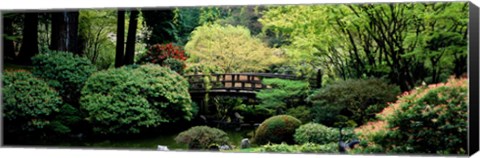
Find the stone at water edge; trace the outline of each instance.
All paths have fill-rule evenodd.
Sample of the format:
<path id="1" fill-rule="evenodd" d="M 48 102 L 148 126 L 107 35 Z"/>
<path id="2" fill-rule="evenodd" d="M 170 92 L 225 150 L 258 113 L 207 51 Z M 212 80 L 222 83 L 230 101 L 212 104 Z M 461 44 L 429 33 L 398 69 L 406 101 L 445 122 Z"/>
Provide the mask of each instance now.
<path id="1" fill-rule="evenodd" d="M 228 145 L 223 145 L 219 147 L 221 148 L 219 149 L 224 150 L 231 150 L 232 148 Z"/>
<path id="2" fill-rule="evenodd" d="M 245 138 L 241 140 L 241 147 L 240 145 L 241 149 L 242 149 L 251 147 L 250 146 L 250 142 L 248 138 Z"/>
<path id="3" fill-rule="evenodd" d="M 158 151 L 169 151 L 168 147 L 166 146 L 158 145 L 157 148 Z"/>

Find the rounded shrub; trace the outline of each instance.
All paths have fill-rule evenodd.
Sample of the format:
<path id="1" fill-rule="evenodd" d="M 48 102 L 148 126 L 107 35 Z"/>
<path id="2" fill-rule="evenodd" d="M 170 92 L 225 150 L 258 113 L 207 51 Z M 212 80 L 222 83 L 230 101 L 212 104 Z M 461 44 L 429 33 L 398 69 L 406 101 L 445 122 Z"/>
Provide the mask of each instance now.
<path id="1" fill-rule="evenodd" d="M 78 104 L 78 100 L 80 97 L 80 93 L 81 89 L 88 78 L 93 72 L 97 71 L 96 67 L 90 62 L 90 60 L 84 57 L 81 57 L 70 52 L 53 51 L 51 52 L 44 53 L 36 55 L 32 58 L 32 62 L 34 66 L 32 73 L 36 76 L 45 79 L 50 86 L 54 88 L 58 91 L 65 102 L 72 104 Z"/>
<path id="2" fill-rule="evenodd" d="M 451 79 L 446 83 L 434 84 L 423 87 L 419 87 L 402 95 L 397 102 L 392 104 L 377 115 L 382 119 L 372 122 L 370 122 L 356 129 L 361 135 L 365 139 L 369 141 L 369 145 L 365 148 L 364 152 L 369 152 L 368 149 L 381 147 L 382 152 L 391 153 L 417 153 L 440 154 L 465 154 L 467 150 L 468 135 L 468 109 L 467 111 L 468 102 L 467 79 Z"/>
<path id="3" fill-rule="evenodd" d="M 206 126 L 196 126 L 180 133 L 175 139 L 176 142 L 179 143 L 187 144 L 189 149 L 206 149 L 212 145 L 225 145 L 227 144 L 229 139 L 226 133 L 223 131 L 219 129 Z"/>
<path id="4" fill-rule="evenodd" d="M 380 79 L 371 78 L 369 79 L 357 79 L 341 80 L 326 86 L 312 94 L 307 100 L 313 104 L 312 115 L 315 122 L 330 126 L 340 126 L 339 123 L 352 122 L 351 124 L 360 125 L 370 120 L 375 118 L 375 114 L 379 112 L 386 107 L 388 102 L 392 102 L 396 100 L 396 96 L 400 93 L 398 86 L 391 85 Z M 346 120 L 340 118 L 348 118 Z"/>
<path id="5" fill-rule="evenodd" d="M 334 142 L 338 142 L 339 138 L 339 130 L 334 129 L 328 127 L 321 124 L 313 123 L 308 123 L 303 125 L 296 129 L 294 136 L 295 143 L 296 142 L 300 144 L 308 143 L 325 144 Z"/>
<path id="6" fill-rule="evenodd" d="M 10 72 L 5 72 L 3 76 L 3 86 L 2 90 L 3 96 L 3 112 L 5 127 L 5 132 L 14 132 L 23 131 L 30 132 L 45 129 L 50 127 L 52 121 L 54 121 L 54 115 L 59 111 L 59 107 L 62 102 L 58 92 L 48 86 L 46 82 L 33 76 L 31 73 L 23 71 L 14 71 Z"/>
<path id="7" fill-rule="evenodd" d="M 289 144 L 293 144 L 294 143 L 293 136 L 295 132 L 296 128 L 297 128 L 301 125 L 301 121 L 294 117 L 287 115 L 279 115 L 268 118 L 264 121 L 260 125 L 257 129 L 254 138 L 254 143 L 261 145 L 269 143 L 276 143 L 278 144 L 284 142 Z"/>
<path id="8" fill-rule="evenodd" d="M 172 70 L 180 74 L 182 74 L 186 66 L 184 62 L 178 59 L 173 58 L 169 58 L 167 59 L 163 62 L 162 66 L 168 67 Z"/>
<path id="9" fill-rule="evenodd" d="M 429 90 L 423 95 L 413 96 L 403 103 L 398 111 L 390 117 L 387 118 L 388 126 L 392 130 L 387 133 L 381 143 L 387 150 L 398 153 L 409 153 L 413 152 L 424 153 L 451 154 L 466 154 L 468 138 L 467 132 L 468 130 L 468 112 L 467 108 L 468 100 L 468 93 L 466 85 L 466 81 L 460 82 L 460 84 L 451 86 L 443 86 Z"/>
<path id="10" fill-rule="evenodd" d="M 82 109 L 88 114 L 88 119 L 94 127 L 94 132 L 106 134 L 113 133 L 139 133 L 142 128 L 156 127 L 163 123 L 174 123 L 180 120 L 191 120 L 193 113 L 192 103 L 188 89 L 188 82 L 181 76 L 167 68 L 152 64 L 148 64 L 137 67 L 130 66 L 102 71 L 93 74 L 87 81 L 82 90 L 82 96 L 80 101 Z"/>

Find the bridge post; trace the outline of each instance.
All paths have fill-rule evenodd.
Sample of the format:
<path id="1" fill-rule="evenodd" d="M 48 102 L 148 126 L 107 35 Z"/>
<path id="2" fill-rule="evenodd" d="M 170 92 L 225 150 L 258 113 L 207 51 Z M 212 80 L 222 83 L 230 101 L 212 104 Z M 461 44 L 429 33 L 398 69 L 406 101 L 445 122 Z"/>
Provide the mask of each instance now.
<path id="1" fill-rule="evenodd" d="M 322 77 L 323 75 L 321 69 L 318 69 L 317 71 L 316 82 L 316 86 L 317 88 L 321 88 L 322 86 Z"/>

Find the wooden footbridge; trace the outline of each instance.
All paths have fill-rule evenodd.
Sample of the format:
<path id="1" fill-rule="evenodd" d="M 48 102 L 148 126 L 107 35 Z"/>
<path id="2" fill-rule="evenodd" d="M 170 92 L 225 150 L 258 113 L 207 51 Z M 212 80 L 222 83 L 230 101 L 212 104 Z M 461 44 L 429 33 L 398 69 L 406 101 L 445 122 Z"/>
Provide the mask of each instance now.
<path id="1" fill-rule="evenodd" d="M 202 74 L 186 75 L 185 76 L 190 84 L 189 92 L 193 98 L 203 98 L 206 94 L 218 96 L 218 95 L 227 96 L 235 96 L 246 97 L 250 98 L 255 97 L 255 93 L 260 90 L 265 89 L 270 87 L 261 83 L 264 78 L 275 78 L 295 80 L 301 79 L 294 75 L 290 75 L 270 73 L 228 73 L 226 74 L 214 74 L 206 75 Z"/>

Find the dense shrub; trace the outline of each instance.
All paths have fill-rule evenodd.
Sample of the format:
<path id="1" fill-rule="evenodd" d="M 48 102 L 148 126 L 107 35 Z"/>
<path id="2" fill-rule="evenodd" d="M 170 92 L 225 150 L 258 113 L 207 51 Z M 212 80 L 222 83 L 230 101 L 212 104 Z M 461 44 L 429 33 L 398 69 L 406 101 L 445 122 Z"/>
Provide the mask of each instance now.
<path id="1" fill-rule="evenodd" d="M 285 142 L 289 144 L 293 144 L 294 143 L 293 136 L 295 132 L 296 128 L 297 128 L 301 125 L 301 121 L 296 118 L 293 117 L 288 115 L 278 115 L 269 118 L 262 122 L 258 128 L 257 127 L 256 133 L 254 137 L 254 143 L 261 145 L 269 143 L 280 143 Z"/>
<path id="2" fill-rule="evenodd" d="M 309 123 L 303 125 L 296 129 L 294 136 L 294 141 L 300 144 L 308 143 L 325 144 L 333 142 L 338 142 L 339 136 L 339 131 L 335 129 L 331 128 L 328 127 L 321 124 L 313 123 Z"/>
<path id="3" fill-rule="evenodd" d="M 184 70 L 186 65 L 185 64 L 184 62 L 178 59 L 173 58 L 169 58 L 165 60 L 162 65 L 163 66 L 167 67 L 176 72 L 180 74 L 182 74 Z"/>
<path id="4" fill-rule="evenodd" d="M 286 109 L 295 107 L 300 105 L 304 105 L 304 100 L 307 96 L 309 90 L 309 86 L 308 82 L 298 81 L 280 79 L 274 78 L 276 79 L 265 79 L 261 82 L 266 85 L 272 88 L 262 90 L 258 92 L 256 96 L 261 102 L 260 106 L 270 109 L 274 111 L 278 109 L 286 110 Z"/>
<path id="5" fill-rule="evenodd" d="M 162 123 L 173 123 L 179 120 L 190 120 L 192 117 L 192 102 L 188 90 L 188 83 L 184 78 L 171 70 L 157 65 L 148 64 L 137 67 L 124 67 L 115 69 L 111 69 L 94 73 L 87 81 L 82 91 L 81 106 L 88 114 L 88 118 L 94 127 L 95 132 L 107 134 L 110 133 L 138 133 L 143 128 L 154 127 L 158 126 Z"/>
<path id="6" fill-rule="evenodd" d="M 467 147 L 467 125 L 468 112 L 467 107 L 467 79 L 450 79 L 446 84 L 430 85 L 427 87 L 422 87 L 404 94 L 397 102 L 386 108 L 378 115 L 382 120 L 371 122 L 357 129 L 365 138 L 371 141 L 371 146 L 379 146 L 383 148 L 384 152 L 397 153 L 426 153 L 449 154 L 462 154 L 466 153 Z"/>
<path id="7" fill-rule="evenodd" d="M 206 126 L 195 126 L 185 131 L 180 133 L 175 139 L 176 142 L 179 143 L 187 144 L 189 149 L 205 149 L 212 145 L 225 145 L 227 144 L 229 139 L 226 133 L 223 131 L 219 129 Z"/>
<path id="8" fill-rule="evenodd" d="M 270 113 L 271 113 L 268 109 L 263 107 L 250 105 L 242 104 L 241 105 L 234 107 L 234 109 L 233 110 L 237 112 L 244 117 L 244 122 L 261 122 L 270 117 L 271 117 Z"/>
<path id="9" fill-rule="evenodd" d="M 39 77 L 45 79 L 49 85 L 57 90 L 60 94 L 65 102 L 72 104 L 78 104 L 78 100 L 80 97 L 80 92 L 85 82 L 92 73 L 96 71 L 96 67 L 91 63 L 89 59 L 72 54 L 74 53 L 66 52 L 53 51 L 47 53 L 39 54 L 33 57 L 32 60 L 34 67 L 32 71 L 34 75 Z"/>
<path id="10" fill-rule="evenodd" d="M 312 121 L 313 120 L 311 114 L 310 109 L 305 106 L 299 106 L 297 107 L 288 109 L 286 113 L 288 115 L 290 115 L 294 117 L 299 119 L 303 124 L 308 123 Z"/>
<path id="11" fill-rule="evenodd" d="M 5 72 L 3 78 L 3 86 L 2 90 L 3 96 L 3 113 L 5 126 L 5 132 L 17 132 L 21 131 L 30 132 L 44 131 L 51 126 L 51 122 L 54 121 L 54 117 L 60 111 L 59 107 L 61 104 L 61 99 L 58 93 L 54 89 L 50 88 L 46 82 L 40 79 L 35 78 L 31 73 L 22 71 Z"/>
<path id="12" fill-rule="evenodd" d="M 273 152 L 294 153 L 337 153 L 338 151 L 338 143 L 333 143 L 318 145 L 320 144 L 307 143 L 300 145 L 290 145 L 283 143 L 279 144 L 271 144 L 265 145 L 254 150 L 256 152 Z"/>
<path id="13" fill-rule="evenodd" d="M 338 81 L 332 84 L 328 85 L 311 95 L 308 99 L 314 106 L 312 112 L 315 122 L 321 123 L 328 126 L 332 126 L 336 123 L 352 120 L 357 124 L 360 125 L 369 120 L 375 118 L 375 114 L 377 113 L 387 105 L 387 102 L 392 102 L 396 100 L 396 95 L 400 94 L 397 86 L 387 84 L 387 83 L 379 79 L 370 78 L 372 79 L 346 80 Z M 342 118 L 346 118 L 349 120 L 342 120 Z"/>
<path id="14" fill-rule="evenodd" d="M 176 46 L 172 43 L 167 43 L 169 44 L 156 44 L 150 47 L 146 54 L 145 54 L 139 58 L 138 62 L 142 64 L 147 63 L 149 63 L 156 64 L 169 67 L 173 70 L 179 73 L 183 72 L 184 69 L 186 65 L 185 66 L 185 61 L 188 57 L 185 52 L 185 51 L 182 47 L 178 46 Z"/>

